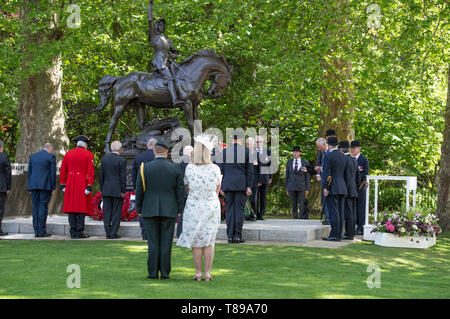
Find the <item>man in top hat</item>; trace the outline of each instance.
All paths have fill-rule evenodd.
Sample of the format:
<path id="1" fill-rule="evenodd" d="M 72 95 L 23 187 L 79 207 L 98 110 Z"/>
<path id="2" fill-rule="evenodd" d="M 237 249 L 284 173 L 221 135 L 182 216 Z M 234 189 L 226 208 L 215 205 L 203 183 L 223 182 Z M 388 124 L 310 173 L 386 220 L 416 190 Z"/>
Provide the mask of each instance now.
<path id="1" fill-rule="evenodd" d="M 331 230 L 329 237 L 322 239 L 330 241 L 339 241 L 341 240 L 344 223 L 344 211 L 345 197 L 347 194 L 347 189 L 345 177 L 346 157 L 338 149 L 338 139 L 335 137 L 329 137 L 328 142 L 330 153 L 325 156 L 324 161 L 322 184 L 323 192 L 327 202 L 327 206 L 329 210 Z"/>
<path id="2" fill-rule="evenodd" d="M 144 227 L 147 233 L 148 249 L 148 255 L 147 266 L 148 274 L 147 278 L 152 279 L 157 279 L 160 275 L 162 279 L 169 279 L 171 268 L 171 253 L 174 233 L 175 221 L 178 215 L 182 213 L 184 204 L 184 184 L 181 170 L 178 165 L 167 160 L 169 147 L 166 141 L 161 139 L 154 145 L 155 160 L 141 164 L 136 183 L 136 203 L 137 213 L 143 217 L 144 221 Z"/>
<path id="3" fill-rule="evenodd" d="M 61 190 L 65 193 L 64 198 L 63 213 L 67 213 L 69 221 L 71 238 L 76 239 L 90 237 L 84 232 L 85 224 L 85 216 L 93 213 L 92 198 L 92 188 L 94 181 L 94 157 L 92 153 L 87 150 L 89 139 L 85 136 L 79 136 L 72 140 L 77 143 L 77 147 L 67 152 L 63 159 L 60 171 L 60 184 Z"/>
<path id="4" fill-rule="evenodd" d="M 56 159 L 54 154 L 53 156 L 53 146 L 49 143 L 45 143 L 41 151 L 33 154 L 30 156 L 28 164 L 28 191 L 30 191 L 32 196 L 32 218 L 35 237 L 48 237 L 52 235 L 46 232 L 46 223 L 48 212 L 48 204 L 56 187 Z"/>
<path id="5" fill-rule="evenodd" d="M 228 243 L 244 243 L 245 241 L 242 237 L 242 231 L 245 215 L 245 205 L 247 197 L 252 194 L 251 188 L 253 183 L 253 164 L 250 158 L 249 150 L 242 145 L 243 137 L 243 133 L 237 130 L 232 134 L 233 144 L 223 150 L 223 156 L 222 161 L 219 165 L 223 179 L 221 189 L 221 194 L 225 195 L 226 211 L 225 215 L 227 226 Z"/>
<path id="6" fill-rule="evenodd" d="M 347 195 L 345 198 L 345 208 L 344 215 L 345 233 L 342 239 L 353 240 L 355 232 L 356 214 L 356 200 L 358 196 L 358 191 L 357 189 L 360 184 L 360 176 L 357 163 L 355 159 L 349 154 L 349 149 L 350 145 L 348 141 L 341 141 L 339 144 L 339 148 L 341 152 L 345 155 L 346 161 L 345 173 L 345 177 L 347 189 Z"/>
<path id="7" fill-rule="evenodd" d="M 357 213 L 356 218 L 356 235 L 363 235 L 363 227 L 365 223 L 365 213 L 366 193 L 366 189 L 368 186 L 367 180 L 367 176 L 369 173 L 369 164 L 368 160 L 365 156 L 361 154 L 361 145 L 359 141 L 355 140 L 351 142 L 351 152 L 356 160 L 358 165 L 358 169 L 360 173 L 360 183 L 358 187 L 358 196 L 356 202 L 356 209 Z"/>
<path id="8" fill-rule="evenodd" d="M 291 202 L 293 218 L 296 219 L 306 219 L 307 217 L 305 213 L 305 198 L 307 197 L 310 187 L 310 176 L 307 167 L 310 163 L 308 161 L 300 157 L 301 151 L 299 146 L 294 146 L 292 150 L 293 154 L 293 158 L 287 161 L 285 173 L 285 185 L 287 194 L 290 198 Z M 298 209 L 300 210 L 300 214 L 298 214 Z"/>

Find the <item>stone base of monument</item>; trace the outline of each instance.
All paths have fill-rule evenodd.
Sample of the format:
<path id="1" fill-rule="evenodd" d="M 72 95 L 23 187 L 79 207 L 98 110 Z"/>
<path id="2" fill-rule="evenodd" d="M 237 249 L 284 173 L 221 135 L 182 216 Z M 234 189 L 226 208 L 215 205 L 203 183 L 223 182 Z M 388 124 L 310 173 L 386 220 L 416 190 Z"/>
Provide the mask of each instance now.
<path id="1" fill-rule="evenodd" d="M 250 222 L 244 222 L 243 237 L 246 241 L 288 242 L 295 243 L 306 243 L 319 240 L 323 237 L 328 237 L 330 230 L 330 226 L 321 224 L 319 220 L 268 219 L 262 221 Z M 3 220 L 2 229 L 12 235 L 17 233 L 26 234 L 34 234 L 31 218 L 9 218 Z M 47 222 L 47 232 L 54 235 L 65 236 L 69 236 L 69 228 L 67 215 L 61 216 L 49 216 Z M 118 233 L 123 237 L 141 239 L 141 230 L 138 222 L 122 222 Z M 102 221 L 96 221 L 86 217 L 86 233 L 92 236 L 105 236 L 105 234 Z M 227 240 L 226 229 L 226 224 L 222 223 L 219 227 L 217 236 L 217 240 Z"/>

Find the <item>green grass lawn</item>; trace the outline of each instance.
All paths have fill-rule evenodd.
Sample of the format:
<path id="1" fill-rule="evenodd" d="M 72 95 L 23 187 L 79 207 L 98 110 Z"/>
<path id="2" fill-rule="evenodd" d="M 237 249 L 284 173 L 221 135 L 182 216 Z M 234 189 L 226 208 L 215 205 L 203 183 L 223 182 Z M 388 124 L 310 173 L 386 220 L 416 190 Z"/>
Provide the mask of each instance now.
<path id="1" fill-rule="evenodd" d="M 213 273 L 213 282 L 196 282 L 192 280 L 195 271 L 190 250 L 173 246 L 171 280 L 146 280 L 147 245 L 142 241 L 56 241 L 48 240 L 32 241 L 0 240 L 0 298 L 222 298 L 418 298 L 450 298 L 449 258 L 450 254 L 450 232 L 440 236 L 437 245 L 426 250 L 389 248 L 377 246 L 372 243 L 362 242 L 339 249 L 331 249 L 287 246 L 217 245 Z M 68 289 L 66 282 L 69 275 L 66 271 L 68 264 L 78 264 L 81 269 L 81 288 Z M 381 267 L 381 288 L 367 288 L 367 279 L 370 274 L 366 270 L 371 263 Z"/>

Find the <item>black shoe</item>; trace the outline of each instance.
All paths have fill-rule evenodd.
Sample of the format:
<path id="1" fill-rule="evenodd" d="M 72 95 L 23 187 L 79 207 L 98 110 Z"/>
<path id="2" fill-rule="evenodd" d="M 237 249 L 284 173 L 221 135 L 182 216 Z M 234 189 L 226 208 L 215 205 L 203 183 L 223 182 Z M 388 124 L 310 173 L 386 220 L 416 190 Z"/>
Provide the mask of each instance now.
<path id="1" fill-rule="evenodd" d="M 1 231 L 0 234 L 0 236 L 5 236 L 9 234 L 6 232 Z"/>
<path id="2" fill-rule="evenodd" d="M 335 237 L 328 237 L 326 238 L 322 238 L 323 240 L 328 241 L 341 241 L 339 238 Z"/>
<path id="3" fill-rule="evenodd" d="M 107 234 L 106 235 L 106 239 L 111 239 L 111 236 Z"/>
<path id="4" fill-rule="evenodd" d="M 80 238 L 88 238 L 91 236 L 88 235 L 84 232 L 83 231 L 79 237 Z"/>
<path id="5" fill-rule="evenodd" d="M 233 243 L 238 243 L 236 244 L 242 243 L 246 243 L 244 242 L 246 241 L 241 238 L 237 238 L 233 240 Z"/>
<path id="6" fill-rule="evenodd" d="M 363 235 L 363 231 L 357 230 L 355 233 L 355 235 Z"/>
<path id="7" fill-rule="evenodd" d="M 150 279 L 159 279 L 158 276 L 153 276 L 147 275 L 147 278 Z"/>
<path id="8" fill-rule="evenodd" d="M 344 235 L 342 238 L 344 240 L 352 240 L 355 238 L 353 237 L 352 237 Z"/>
<path id="9" fill-rule="evenodd" d="M 163 280 L 170 279 L 170 276 L 161 276 L 162 281 Z"/>
<path id="10" fill-rule="evenodd" d="M 38 236 L 41 237 L 48 237 L 52 236 L 52 234 L 46 233 L 43 234 Z"/>
<path id="11" fill-rule="evenodd" d="M 229 244 L 233 243 L 233 239 L 231 238 L 228 239 L 228 244 Z"/>
<path id="12" fill-rule="evenodd" d="M 330 225 L 330 223 L 325 221 L 322 221 L 322 225 Z"/>
<path id="13" fill-rule="evenodd" d="M 264 218 L 262 217 L 260 217 L 255 220 L 264 220 Z"/>
<path id="14" fill-rule="evenodd" d="M 119 235 L 112 235 L 111 234 L 110 239 L 117 239 L 122 237 Z"/>

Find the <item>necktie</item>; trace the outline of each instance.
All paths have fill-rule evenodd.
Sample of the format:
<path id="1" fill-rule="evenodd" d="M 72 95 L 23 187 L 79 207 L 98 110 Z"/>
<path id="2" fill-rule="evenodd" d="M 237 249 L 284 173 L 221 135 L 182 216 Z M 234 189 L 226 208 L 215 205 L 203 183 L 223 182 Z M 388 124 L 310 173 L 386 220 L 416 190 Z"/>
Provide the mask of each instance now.
<path id="1" fill-rule="evenodd" d="M 299 160 L 295 159 L 294 170 L 295 173 L 297 173 L 298 169 L 298 161 Z"/>

